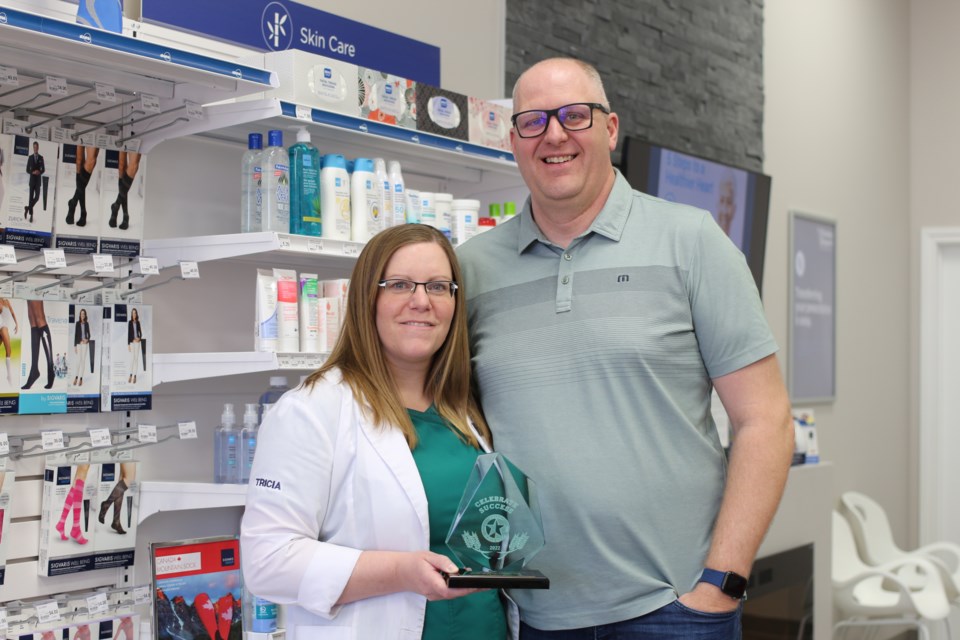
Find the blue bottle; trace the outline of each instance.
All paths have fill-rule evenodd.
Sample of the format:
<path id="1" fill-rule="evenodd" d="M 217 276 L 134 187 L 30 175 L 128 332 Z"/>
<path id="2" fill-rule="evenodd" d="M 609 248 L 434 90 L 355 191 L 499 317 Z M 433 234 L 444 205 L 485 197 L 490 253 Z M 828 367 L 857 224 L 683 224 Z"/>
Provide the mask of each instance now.
<path id="1" fill-rule="evenodd" d="M 321 233 L 320 175 L 321 165 L 319 151 L 310 143 L 310 135 L 305 127 L 301 127 L 297 134 L 297 142 L 289 148 L 291 209 L 290 210 L 290 233 L 318 237 Z"/>

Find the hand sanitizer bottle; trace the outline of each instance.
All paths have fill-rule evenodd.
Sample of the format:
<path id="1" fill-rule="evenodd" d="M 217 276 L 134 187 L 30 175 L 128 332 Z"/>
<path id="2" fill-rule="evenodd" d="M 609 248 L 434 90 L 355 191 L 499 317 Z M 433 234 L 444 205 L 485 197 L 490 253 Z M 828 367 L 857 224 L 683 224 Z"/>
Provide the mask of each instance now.
<path id="1" fill-rule="evenodd" d="M 268 134 L 268 147 L 263 151 L 262 164 L 262 230 L 289 233 L 290 229 L 290 207 L 289 154 L 283 146 L 282 131 L 278 130 L 271 130 Z"/>
<path id="2" fill-rule="evenodd" d="M 238 434 L 235 428 L 235 417 L 233 404 L 225 403 L 220 423 L 215 432 L 215 459 L 214 463 L 216 483 L 234 483 L 239 481 L 239 474 L 237 468 L 237 440 Z"/>
<path id="3" fill-rule="evenodd" d="M 240 432 L 240 483 L 245 484 L 249 482 L 251 470 L 257 445 L 258 427 L 258 403 L 246 403 L 243 419 L 243 427 Z"/>
<path id="4" fill-rule="evenodd" d="M 241 186 L 241 232 L 257 232 L 262 230 L 261 208 L 262 152 L 262 135 L 258 133 L 250 133 L 248 137 L 248 150 L 244 153 L 241 164 L 242 173 Z"/>

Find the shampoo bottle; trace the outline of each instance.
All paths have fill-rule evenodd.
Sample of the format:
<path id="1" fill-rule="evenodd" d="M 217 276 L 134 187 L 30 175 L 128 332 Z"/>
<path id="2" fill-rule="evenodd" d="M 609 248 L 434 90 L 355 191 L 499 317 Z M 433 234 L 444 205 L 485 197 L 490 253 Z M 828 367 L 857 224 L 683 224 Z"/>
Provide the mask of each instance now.
<path id="1" fill-rule="evenodd" d="M 382 205 L 381 210 L 383 214 L 384 228 L 393 226 L 393 197 L 389 175 L 387 171 L 386 164 L 383 158 L 374 158 L 374 171 L 382 193 Z"/>
<path id="2" fill-rule="evenodd" d="M 282 130 L 271 130 L 268 134 L 268 147 L 263 151 L 262 168 L 263 175 L 262 182 L 262 230 L 286 233 L 290 232 L 290 218 L 289 201 L 290 197 L 289 170 L 289 156 L 287 150 L 283 147 Z"/>
<path id="3" fill-rule="evenodd" d="M 373 160 L 366 158 L 357 158 L 354 162 L 354 168 L 351 178 L 351 232 L 352 240 L 356 242 L 366 242 L 374 235 L 384 228 L 383 221 L 385 215 L 381 208 L 380 189 L 377 185 Z"/>
<path id="4" fill-rule="evenodd" d="M 323 157 L 320 179 L 321 183 L 322 219 L 322 237 L 340 240 L 350 240 L 351 228 L 350 195 L 350 180 L 344 156 L 337 154 L 328 154 Z"/>
<path id="5" fill-rule="evenodd" d="M 391 226 L 403 225 L 406 221 L 406 201 L 405 186 L 401 171 L 401 167 L 399 161 L 390 161 L 388 165 L 388 170 L 389 184 L 392 191 L 392 196 L 393 216 Z"/>
<path id="6" fill-rule="evenodd" d="M 243 419 L 243 427 L 240 432 L 240 460 L 241 464 L 240 479 L 241 484 L 247 484 L 249 480 L 257 444 L 258 412 L 256 403 L 246 403 Z"/>
<path id="7" fill-rule="evenodd" d="M 290 212 L 290 233 L 317 237 L 321 236 L 320 168 L 320 157 L 316 148 L 310 143 L 310 135 L 306 127 L 301 127 L 297 134 L 297 142 L 289 148 L 290 182 L 291 205 Z"/>
<path id="8" fill-rule="evenodd" d="M 216 431 L 215 452 L 215 482 L 220 483 L 238 483 L 240 479 L 238 460 L 239 455 L 238 444 L 238 438 L 239 434 L 235 427 L 236 422 L 232 403 L 226 403 L 222 413 L 220 425 Z"/>
<path id="9" fill-rule="evenodd" d="M 241 177 L 241 232 L 256 232 L 262 230 L 261 209 L 261 189 L 262 171 L 261 167 L 262 155 L 262 135 L 258 133 L 250 133 L 248 137 L 248 149 L 242 157 Z"/>

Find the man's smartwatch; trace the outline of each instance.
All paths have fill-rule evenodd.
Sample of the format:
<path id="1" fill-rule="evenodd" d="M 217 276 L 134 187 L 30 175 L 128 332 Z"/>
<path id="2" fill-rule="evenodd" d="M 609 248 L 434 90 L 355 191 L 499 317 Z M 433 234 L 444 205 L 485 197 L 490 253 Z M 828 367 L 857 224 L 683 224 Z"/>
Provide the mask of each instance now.
<path id="1" fill-rule="evenodd" d="M 726 572 L 705 568 L 697 582 L 705 582 L 716 586 L 726 595 L 734 599 L 738 600 L 745 599 L 748 579 L 734 572 Z"/>

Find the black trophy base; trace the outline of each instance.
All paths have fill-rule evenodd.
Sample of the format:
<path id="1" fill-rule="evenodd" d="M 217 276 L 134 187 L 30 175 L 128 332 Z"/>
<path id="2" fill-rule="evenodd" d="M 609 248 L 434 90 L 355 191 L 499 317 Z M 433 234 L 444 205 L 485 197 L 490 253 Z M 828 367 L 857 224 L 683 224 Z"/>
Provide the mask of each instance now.
<path id="1" fill-rule="evenodd" d="M 467 572 L 454 575 L 443 573 L 447 586 L 453 588 L 479 588 L 502 589 L 549 589 L 550 583 L 549 578 L 535 570 L 523 570 L 518 572 L 500 573 L 494 571 L 484 572 Z"/>

